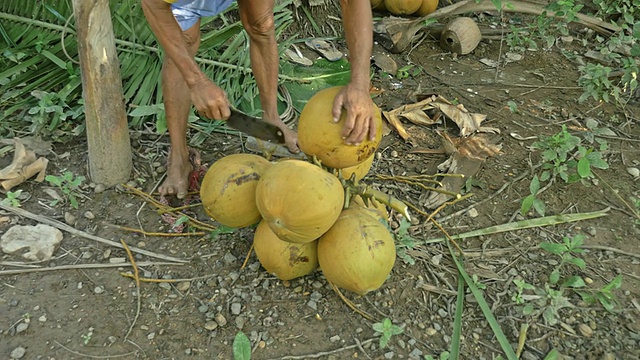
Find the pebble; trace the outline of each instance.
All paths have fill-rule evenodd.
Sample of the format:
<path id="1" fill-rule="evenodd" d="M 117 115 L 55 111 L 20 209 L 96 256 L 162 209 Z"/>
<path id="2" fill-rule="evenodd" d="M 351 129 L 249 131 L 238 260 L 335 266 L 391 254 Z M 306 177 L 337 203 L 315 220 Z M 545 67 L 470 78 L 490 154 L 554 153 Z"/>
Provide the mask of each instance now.
<path id="1" fill-rule="evenodd" d="M 243 328 L 246 321 L 246 320 L 243 316 L 239 316 L 235 318 L 235 322 L 236 326 L 238 329 L 242 329 Z"/>
<path id="2" fill-rule="evenodd" d="M 227 323 L 227 321 L 225 317 L 221 313 L 217 313 L 215 317 L 215 321 L 221 326 L 225 326 Z"/>
<path id="3" fill-rule="evenodd" d="M 231 313 L 234 315 L 239 315 L 241 311 L 241 307 L 242 307 L 240 303 L 232 303 L 231 306 Z"/>
<path id="4" fill-rule="evenodd" d="M 186 291 L 190 288 L 191 284 L 189 281 L 182 281 L 184 282 L 179 282 L 176 287 L 177 287 L 178 290 L 182 292 Z"/>
<path id="5" fill-rule="evenodd" d="M 398 152 L 396 150 L 392 150 L 391 152 L 391 156 L 395 158 L 399 157 L 398 156 Z"/>
<path id="6" fill-rule="evenodd" d="M 40 322 L 45 322 L 47 321 L 47 317 L 44 315 L 43 315 L 39 317 L 38 320 Z"/>
<path id="7" fill-rule="evenodd" d="M 113 258 L 109 258 L 109 263 L 113 264 L 117 264 L 124 263 L 126 262 L 126 258 L 122 257 L 111 257 Z"/>
<path id="8" fill-rule="evenodd" d="M 100 294 L 104 292 L 104 288 L 101 286 L 96 286 L 94 289 L 94 293 L 96 294 Z"/>
<path id="9" fill-rule="evenodd" d="M 635 167 L 628 167 L 627 170 L 628 173 L 635 178 L 636 178 L 640 177 L 640 169 L 639 169 Z"/>
<path id="10" fill-rule="evenodd" d="M 437 330 L 431 327 L 425 330 L 425 334 L 429 336 L 432 336 L 436 334 L 437 332 Z"/>
<path id="11" fill-rule="evenodd" d="M 106 189 L 105 185 L 101 184 L 96 184 L 96 186 L 94 188 L 94 193 L 98 194 L 104 192 Z"/>
<path id="12" fill-rule="evenodd" d="M 479 214 L 477 209 L 473 208 L 471 209 L 466 213 L 472 218 L 474 218 L 478 216 Z"/>
<path id="13" fill-rule="evenodd" d="M 155 332 L 151 332 L 153 333 L 149 333 L 147 336 L 148 341 L 149 340 L 153 340 L 155 337 L 156 333 Z"/>
<path id="14" fill-rule="evenodd" d="M 340 341 L 341 339 L 339 335 L 335 335 L 335 336 L 330 337 L 330 341 L 334 343 Z"/>
<path id="15" fill-rule="evenodd" d="M 16 327 L 16 333 L 20 333 L 26 331 L 28 329 L 29 325 L 28 323 L 23 323 L 25 322 L 18 324 Z"/>
<path id="16" fill-rule="evenodd" d="M 11 351 L 10 355 L 11 359 L 20 359 L 25 355 L 26 351 L 26 349 L 20 346 Z"/>
<path id="17" fill-rule="evenodd" d="M 201 313 L 206 313 L 208 310 L 208 306 L 205 304 L 198 306 L 198 311 Z"/>
<path id="18" fill-rule="evenodd" d="M 393 359 L 395 354 L 391 351 L 392 352 L 388 352 L 384 354 L 384 358 L 387 359 Z"/>
<path id="19" fill-rule="evenodd" d="M 238 258 L 230 253 L 226 253 L 223 258 L 225 263 L 227 264 L 231 264 L 235 262 L 237 259 Z"/>
<path id="20" fill-rule="evenodd" d="M 440 308 L 439 310 L 438 308 L 438 312 L 437 310 L 439 316 L 443 318 L 445 318 L 449 315 L 448 314 L 444 309 Z"/>
<path id="21" fill-rule="evenodd" d="M 410 358 L 415 359 L 422 359 L 423 352 L 420 350 L 416 348 L 412 350 L 410 354 L 409 353 Z"/>
<path id="22" fill-rule="evenodd" d="M 70 225 L 73 225 L 75 222 L 77 218 L 69 212 L 65 212 L 64 217 L 66 223 Z"/>
<path id="23" fill-rule="evenodd" d="M 171 290 L 171 285 L 169 283 L 165 282 L 160 282 L 158 286 L 166 290 Z"/>
<path id="24" fill-rule="evenodd" d="M 433 327 L 436 331 L 440 331 L 442 329 L 440 325 L 441 324 L 435 323 L 434 322 Z"/>
<path id="25" fill-rule="evenodd" d="M 214 321 L 209 321 L 205 323 L 204 328 L 210 331 L 211 331 L 215 330 L 218 326 L 218 323 Z"/>
<path id="26" fill-rule="evenodd" d="M 581 334 L 586 337 L 591 337 L 593 334 L 593 330 L 589 325 L 582 323 L 578 325 L 578 329 Z"/>
<path id="27" fill-rule="evenodd" d="M 84 217 L 90 220 L 91 220 L 95 219 L 95 215 L 90 211 L 86 211 L 83 215 L 84 215 Z"/>

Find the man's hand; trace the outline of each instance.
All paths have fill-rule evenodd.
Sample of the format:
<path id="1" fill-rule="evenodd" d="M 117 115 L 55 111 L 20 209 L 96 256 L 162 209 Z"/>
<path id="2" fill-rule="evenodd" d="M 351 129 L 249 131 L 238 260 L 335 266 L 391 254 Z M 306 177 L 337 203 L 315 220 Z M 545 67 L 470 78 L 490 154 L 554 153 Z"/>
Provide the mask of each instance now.
<path id="1" fill-rule="evenodd" d="M 346 144 L 353 145 L 358 145 L 368 137 L 369 141 L 375 139 L 376 135 L 376 125 L 374 119 L 374 106 L 369 94 L 368 89 L 363 89 L 350 84 L 342 89 L 335 98 L 332 111 L 335 123 L 340 120 L 341 113 L 343 108 L 346 110 L 346 120 L 341 134 Z"/>
<path id="2" fill-rule="evenodd" d="M 191 100 L 200 115 L 210 119 L 221 120 L 229 119 L 230 114 L 230 105 L 226 93 L 219 87 L 208 79 L 207 78 L 203 78 L 191 86 Z"/>

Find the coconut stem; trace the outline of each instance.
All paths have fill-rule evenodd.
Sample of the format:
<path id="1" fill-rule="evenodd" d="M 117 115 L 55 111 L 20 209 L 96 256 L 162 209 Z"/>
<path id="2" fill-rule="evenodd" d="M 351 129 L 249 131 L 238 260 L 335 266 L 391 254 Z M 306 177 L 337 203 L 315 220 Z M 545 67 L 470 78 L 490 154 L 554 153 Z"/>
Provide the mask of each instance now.
<path id="1" fill-rule="evenodd" d="M 366 186 L 354 184 L 355 185 L 349 186 L 351 192 L 359 195 L 364 198 L 362 199 L 373 198 L 391 208 L 397 211 L 403 215 L 409 221 L 411 221 L 411 215 L 410 217 L 408 206 L 402 201 L 388 194 L 382 192 L 378 190 L 372 189 Z"/>

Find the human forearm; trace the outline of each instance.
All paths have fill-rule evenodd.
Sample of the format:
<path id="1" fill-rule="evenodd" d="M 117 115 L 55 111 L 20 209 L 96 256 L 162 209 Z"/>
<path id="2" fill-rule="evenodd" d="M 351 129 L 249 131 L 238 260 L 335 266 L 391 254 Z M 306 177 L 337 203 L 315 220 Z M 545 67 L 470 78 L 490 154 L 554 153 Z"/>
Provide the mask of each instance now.
<path id="1" fill-rule="evenodd" d="M 188 46 L 180 28 L 171 11 L 171 5 L 161 0 L 142 0 L 142 5 L 145 16 L 152 30 L 166 54 L 176 65 L 190 88 L 207 79 L 189 53 Z"/>
<path id="2" fill-rule="evenodd" d="M 345 36 L 349 52 L 349 56 L 351 67 L 351 80 L 350 85 L 369 91 L 370 81 L 370 60 L 373 42 L 372 15 L 369 1 L 363 0 L 341 0 L 342 16 L 345 29 Z"/>

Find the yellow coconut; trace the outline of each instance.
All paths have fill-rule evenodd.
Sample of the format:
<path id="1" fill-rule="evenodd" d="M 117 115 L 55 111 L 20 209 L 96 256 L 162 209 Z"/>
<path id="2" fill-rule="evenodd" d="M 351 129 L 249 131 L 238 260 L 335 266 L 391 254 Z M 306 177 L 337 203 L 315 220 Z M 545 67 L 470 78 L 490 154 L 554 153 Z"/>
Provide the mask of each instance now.
<path id="1" fill-rule="evenodd" d="M 437 0 L 422 0 L 422 3 L 418 10 L 415 13 L 415 15 L 420 16 L 425 16 L 435 11 L 438 5 L 439 1 Z"/>
<path id="2" fill-rule="evenodd" d="M 318 265 L 317 254 L 317 241 L 299 244 L 283 241 L 271 230 L 264 219 L 259 224 L 255 231 L 253 243 L 256 254 L 262 266 L 270 273 L 275 275 L 282 280 L 289 280 L 304 276 L 310 273 L 316 269 Z"/>
<path id="3" fill-rule="evenodd" d="M 234 154 L 219 159 L 209 168 L 202 181 L 200 195 L 206 213 L 213 219 L 226 226 L 237 228 L 247 226 L 258 222 L 261 216 L 256 205 L 255 196 L 256 186 L 263 172 L 271 166 L 270 162 L 261 156 L 250 154 Z"/>
<path id="4" fill-rule="evenodd" d="M 391 13 L 395 15 L 408 15 L 412 14 L 418 10 L 422 4 L 422 0 L 384 0 L 385 8 Z"/>
<path id="5" fill-rule="evenodd" d="M 272 165 L 264 174 L 258 183 L 256 190 L 256 203 L 260 213 L 271 229 L 281 240 L 297 243 L 306 243 L 317 239 L 330 228 L 338 217 L 344 204 L 344 190 L 338 178 L 319 167 L 306 161 L 288 159 Z"/>
<path id="6" fill-rule="evenodd" d="M 360 180 L 366 176 L 370 170 L 375 156 L 374 152 L 368 159 L 361 163 L 351 167 L 343 168 L 341 172 L 344 179 L 350 179 L 353 174 L 355 174 L 355 179 Z"/>
<path id="7" fill-rule="evenodd" d="M 371 8 L 374 9 L 375 9 L 380 6 L 383 2 L 383 0 L 370 0 Z"/>
<path id="8" fill-rule="evenodd" d="M 384 282 L 390 273 L 395 263 L 396 251 L 393 236 L 381 222 L 375 217 L 370 215 L 367 210 L 359 207 L 344 209 L 336 222 L 318 241 L 318 260 L 323 273 L 328 280 L 337 286 L 362 295 L 379 288 Z"/>
<path id="9" fill-rule="evenodd" d="M 376 151 L 382 136 L 382 122 L 380 110 L 375 104 L 371 103 L 374 108 L 374 120 L 376 124 L 376 135 L 374 141 L 367 138 L 358 145 L 349 145 L 345 144 L 341 134 L 346 120 L 346 111 L 343 109 L 339 122 L 333 122 L 332 110 L 335 97 L 342 88 L 338 86 L 325 89 L 318 92 L 310 99 L 301 112 L 298 125 L 298 141 L 301 151 L 310 156 L 315 155 L 324 165 L 334 168 L 342 168 L 354 166 L 368 159 Z"/>

